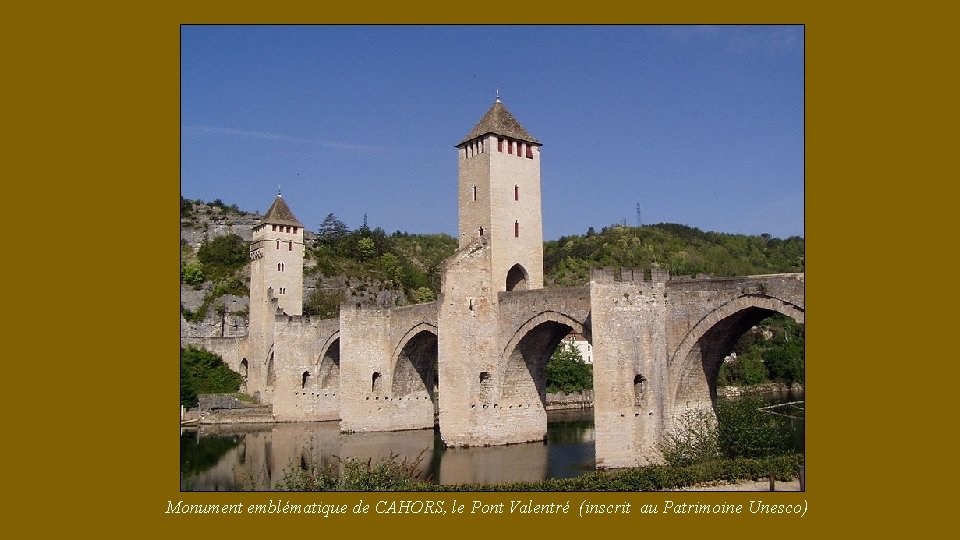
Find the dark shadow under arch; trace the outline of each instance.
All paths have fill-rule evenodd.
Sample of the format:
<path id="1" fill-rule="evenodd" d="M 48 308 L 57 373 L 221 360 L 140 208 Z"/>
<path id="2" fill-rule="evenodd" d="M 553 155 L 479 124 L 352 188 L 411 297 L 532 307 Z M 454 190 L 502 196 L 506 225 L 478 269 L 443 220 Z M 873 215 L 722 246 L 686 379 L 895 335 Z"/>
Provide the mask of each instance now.
<path id="1" fill-rule="evenodd" d="M 526 290 L 529 288 L 528 281 L 528 275 L 525 269 L 519 263 L 516 264 L 508 271 L 506 279 L 506 291 L 521 290 Z"/>
<path id="2" fill-rule="evenodd" d="M 405 397 L 418 392 L 425 392 L 433 402 L 436 398 L 434 390 L 437 383 L 437 369 L 438 347 L 437 335 L 429 330 L 421 330 L 409 339 L 402 348 L 396 359 L 391 390 L 391 394 L 396 397 Z"/>

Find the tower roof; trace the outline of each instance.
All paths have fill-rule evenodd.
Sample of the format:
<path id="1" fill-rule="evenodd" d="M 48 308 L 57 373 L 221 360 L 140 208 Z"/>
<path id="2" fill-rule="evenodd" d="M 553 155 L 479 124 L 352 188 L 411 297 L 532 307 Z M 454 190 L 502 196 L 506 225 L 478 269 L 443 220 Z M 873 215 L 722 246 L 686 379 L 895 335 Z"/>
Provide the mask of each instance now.
<path id="1" fill-rule="evenodd" d="M 262 223 L 297 226 L 302 228 L 303 224 L 297 219 L 279 193 L 276 198 L 266 213 L 261 219 Z"/>
<path id="2" fill-rule="evenodd" d="M 457 146 L 488 133 L 492 133 L 540 145 L 540 141 L 533 137 L 506 108 L 498 98 L 497 100 L 465 138 L 459 142 Z"/>

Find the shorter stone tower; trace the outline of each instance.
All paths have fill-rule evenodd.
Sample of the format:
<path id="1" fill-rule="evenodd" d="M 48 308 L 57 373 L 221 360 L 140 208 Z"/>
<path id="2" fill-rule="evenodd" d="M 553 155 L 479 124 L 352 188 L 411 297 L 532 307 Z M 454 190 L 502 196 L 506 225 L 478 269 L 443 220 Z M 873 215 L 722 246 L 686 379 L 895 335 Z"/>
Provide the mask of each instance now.
<path id="1" fill-rule="evenodd" d="M 273 357 L 274 331 L 275 319 L 278 314 L 301 315 L 303 300 L 303 262 L 304 256 L 303 227 L 279 193 L 261 220 L 260 224 L 254 228 L 250 249 L 251 268 L 249 316 L 250 367 L 248 385 L 250 391 L 266 390 L 264 397 L 268 397 L 273 385 L 275 376 Z"/>
<path id="2" fill-rule="evenodd" d="M 303 262 L 304 256 L 303 225 L 294 215 L 279 193 L 276 198 L 253 232 L 253 239 L 250 247 L 251 265 L 250 303 L 251 319 L 253 319 L 255 310 L 263 310 L 271 319 L 276 314 L 281 312 L 289 315 L 301 315 L 303 300 Z"/>

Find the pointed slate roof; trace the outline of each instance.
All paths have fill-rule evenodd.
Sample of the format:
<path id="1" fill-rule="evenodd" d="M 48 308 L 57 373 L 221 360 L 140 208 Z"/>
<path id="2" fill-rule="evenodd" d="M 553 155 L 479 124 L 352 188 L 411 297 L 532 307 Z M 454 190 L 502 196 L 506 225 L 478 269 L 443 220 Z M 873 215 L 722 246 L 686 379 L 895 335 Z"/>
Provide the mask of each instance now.
<path id="1" fill-rule="evenodd" d="M 459 146 L 466 142 L 488 133 L 492 133 L 540 145 L 541 143 L 529 133 L 498 99 L 466 137 L 455 146 Z"/>
<path id="2" fill-rule="evenodd" d="M 261 223 L 297 226 L 302 228 L 303 224 L 297 219 L 279 193 L 273 203 L 261 219 Z"/>

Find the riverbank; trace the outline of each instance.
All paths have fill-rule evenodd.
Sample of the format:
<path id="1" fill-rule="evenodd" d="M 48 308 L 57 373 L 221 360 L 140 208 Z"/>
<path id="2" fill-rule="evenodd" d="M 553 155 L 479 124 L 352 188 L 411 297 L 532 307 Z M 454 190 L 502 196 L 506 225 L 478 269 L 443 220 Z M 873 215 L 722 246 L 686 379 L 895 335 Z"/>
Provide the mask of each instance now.
<path id="1" fill-rule="evenodd" d="M 798 383 L 794 383 L 790 385 L 774 382 L 764 384 L 747 386 L 728 386 L 718 387 L 717 392 L 718 397 L 727 398 L 739 397 L 748 394 L 773 395 L 802 395 L 805 390 L 803 386 Z"/>

